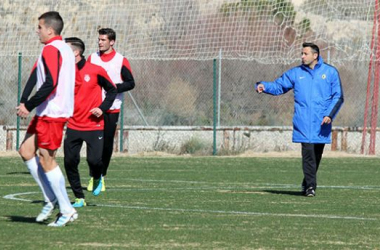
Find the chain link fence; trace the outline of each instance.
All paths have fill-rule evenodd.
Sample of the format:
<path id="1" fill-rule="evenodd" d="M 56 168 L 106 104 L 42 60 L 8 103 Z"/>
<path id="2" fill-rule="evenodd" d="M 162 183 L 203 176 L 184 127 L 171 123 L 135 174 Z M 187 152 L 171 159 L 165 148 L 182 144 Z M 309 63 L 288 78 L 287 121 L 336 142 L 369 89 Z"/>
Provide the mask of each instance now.
<path id="1" fill-rule="evenodd" d="M 148 124 L 154 126 L 204 126 L 213 125 L 213 61 L 193 61 L 189 60 L 177 61 L 130 61 L 136 82 L 136 88 L 131 93 Z M 293 108 L 293 91 L 281 96 L 258 95 L 254 89 L 254 83 L 262 80 L 271 81 L 277 78 L 285 71 L 298 64 L 286 65 L 273 65 L 263 64 L 253 61 L 222 60 L 221 66 L 220 103 L 217 93 L 216 95 L 220 104 L 220 126 L 253 126 L 257 125 L 274 126 L 287 126 L 292 124 Z M 358 127 L 363 125 L 364 111 L 368 70 L 368 62 L 354 61 L 335 66 L 340 73 L 345 98 L 345 102 L 333 126 Z M 130 96 L 126 95 L 124 118 L 125 125 L 146 125 L 143 118 L 139 113 Z"/>
<path id="2" fill-rule="evenodd" d="M 293 106 L 293 91 L 281 96 L 258 95 L 254 90 L 254 83 L 261 80 L 271 81 L 280 76 L 283 72 L 297 64 L 288 65 L 262 64 L 255 61 L 229 60 L 221 60 L 221 71 L 214 74 L 214 62 L 207 60 L 174 60 L 170 61 L 150 60 L 130 60 L 136 83 L 135 89 L 125 95 L 124 114 L 123 119 L 124 125 L 133 126 L 211 126 L 213 122 L 213 97 L 217 98 L 217 102 L 220 106 L 220 126 L 253 126 L 257 125 L 270 126 L 288 126 L 292 124 Z M 368 62 L 359 61 L 352 61 L 336 66 L 340 73 L 345 99 L 345 103 L 333 126 L 358 127 L 363 125 L 364 111 L 368 70 Z M 17 118 L 15 114 L 18 98 L 18 92 L 23 90 L 36 57 L 31 56 L 11 57 L 1 57 L 1 77 L 3 86 L 0 90 L 0 103 L 1 109 L 0 124 L 7 126 L 17 126 Z M 220 85 L 220 99 L 218 93 L 213 94 L 213 84 L 215 80 L 219 84 L 219 74 L 221 78 Z M 29 123 L 29 119 L 21 119 L 19 124 L 26 127 Z"/>

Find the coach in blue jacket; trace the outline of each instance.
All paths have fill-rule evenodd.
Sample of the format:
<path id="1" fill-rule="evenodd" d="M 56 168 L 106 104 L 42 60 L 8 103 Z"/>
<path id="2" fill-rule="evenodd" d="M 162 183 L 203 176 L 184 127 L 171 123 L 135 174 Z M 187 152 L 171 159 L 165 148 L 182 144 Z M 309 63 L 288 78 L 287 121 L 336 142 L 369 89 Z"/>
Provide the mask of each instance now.
<path id="1" fill-rule="evenodd" d="M 302 144 L 302 159 L 304 178 L 302 184 L 302 191 L 306 196 L 311 197 L 315 196 L 315 192 L 317 185 L 316 176 L 323 152 L 324 146 L 331 143 L 331 133 L 332 123 L 343 103 L 343 93 L 340 78 L 337 69 L 330 65 L 325 63 L 320 55 L 318 46 L 312 43 L 304 43 L 302 51 L 302 65 L 293 68 L 289 70 L 273 82 L 260 82 L 256 83 L 256 91 L 259 93 L 265 93 L 273 95 L 281 95 L 293 89 L 294 95 L 293 138 L 293 142 Z"/>

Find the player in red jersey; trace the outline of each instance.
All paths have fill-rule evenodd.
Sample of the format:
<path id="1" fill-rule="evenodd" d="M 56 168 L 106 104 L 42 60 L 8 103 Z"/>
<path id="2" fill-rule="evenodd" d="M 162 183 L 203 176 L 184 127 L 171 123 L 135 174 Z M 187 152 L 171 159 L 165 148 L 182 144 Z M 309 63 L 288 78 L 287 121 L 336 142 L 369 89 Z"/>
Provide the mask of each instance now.
<path id="1" fill-rule="evenodd" d="M 24 161 L 33 177 L 40 187 L 43 193 L 45 204 L 41 212 L 36 219 L 37 222 L 42 222 L 48 219 L 52 213 L 56 205 L 59 205 L 60 212 L 55 221 L 49 224 L 49 226 L 64 226 L 69 222 L 75 220 L 78 216 L 77 212 L 72 206 L 68 197 L 65 185 L 65 180 L 60 168 L 55 158 L 57 149 L 61 146 L 64 126 L 68 119 L 73 114 L 74 102 L 75 70 L 75 62 L 73 54 L 69 46 L 63 41 L 60 35 L 64 25 L 62 18 L 58 12 L 51 11 L 43 14 L 39 17 L 37 33 L 41 42 L 44 46 L 41 53 L 34 66 L 23 92 L 20 105 L 16 108 L 18 117 L 26 118 L 33 109 L 36 108 L 36 114 L 32 120 L 27 130 L 25 138 L 20 147 L 19 153 Z M 30 99 L 29 97 L 35 86 L 36 92 Z"/>
<path id="2" fill-rule="evenodd" d="M 67 176 L 76 199 L 73 207 L 81 207 L 86 206 L 85 197 L 82 189 L 78 167 L 80 160 L 80 151 L 84 141 L 87 146 L 87 161 L 94 178 L 94 187 L 93 194 L 97 196 L 101 193 L 102 185 L 101 177 L 103 166 L 102 155 L 104 140 L 104 133 L 103 135 L 104 125 L 103 114 L 110 108 L 117 94 L 116 86 L 113 83 L 104 68 L 86 61 L 84 56 L 85 46 L 81 39 L 74 37 L 64 39 L 72 48 L 77 66 L 74 113 L 68 122 L 64 144 L 64 160 Z M 105 98 L 101 97 L 105 89 Z"/>
<path id="3" fill-rule="evenodd" d="M 104 115 L 104 144 L 102 157 L 103 161 L 103 177 L 107 175 L 107 171 L 109 166 L 111 157 L 113 152 L 113 143 L 123 97 L 123 92 L 131 90 L 135 87 L 135 83 L 128 60 L 119 53 L 113 48 L 116 40 L 116 34 L 114 30 L 109 28 L 103 28 L 99 30 L 98 43 L 99 51 L 90 55 L 87 61 L 103 67 L 116 85 L 118 94 L 112 106 Z M 93 179 L 91 177 L 87 190 L 92 192 L 93 188 Z M 103 183 L 103 191 L 105 190 L 104 179 L 102 177 Z M 90 174 L 92 176 L 91 171 Z"/>

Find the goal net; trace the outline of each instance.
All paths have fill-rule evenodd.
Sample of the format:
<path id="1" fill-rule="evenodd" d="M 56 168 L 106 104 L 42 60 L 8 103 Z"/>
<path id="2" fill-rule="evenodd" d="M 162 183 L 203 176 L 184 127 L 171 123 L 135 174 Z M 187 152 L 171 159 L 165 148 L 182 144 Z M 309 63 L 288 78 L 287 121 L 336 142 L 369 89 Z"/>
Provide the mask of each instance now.
<path id="1" fill-rule="evenodd" d="M 319 45 L 323 59 L 338 68 L 343 85 L 346 101 L 333 126 L 361 127 L 370 116 L 375 130 L 376 113 L 378 101 L 377 97 L 370 103 L 371 95 L 377 87 L 372 87 L 370 83 L 380 79 L 380 63 L 374 63 L 370 71 L 371 62 L 379 59 L 373 51 L 380 51 L 372 42 L 373 35 L 379 31 L 377 0 L 34 0 L 1 0 L 0 11 L 0 29 L 2 36 L 0 40 L 0 61 L 2 85 L 0 92 L 0 124 L 13 126 L 17 123 L 14 108 L 17 103 L 20 86 L 25 84 L 33 64 L 42 47 L 36 34 L 38 18 L 42 13 L 52 10 L 59 11 L 65 22 L 63 37 L 78 36 L 86 43 L 86 56 L 97 50 L 98 29 L 104 27 L 114 28 L 117 35 L 115 48 L 130 60 L 137 87 L 132 91 L 134 99 L 125 94 L 124 125 L 183 126 L 205 126 L 213 124 L 213 103 L 215 76 L 218 76 L 219 84 L 218 114 L 221 126 L 292 126 L 293 96 L 291 92 L 280 98 L 271 98 L 267 96 L 254 94 L 253 83 L 262 80 L 273 80 L 286 70 L 300 63 L 300 54 L 303 41 L 313 42 Z M 28 121 L 22 120 L 20 125 L 27 126 Z M 217 68 L 214 59 L 219 59 Z"/>
<path id="2" fill-rule="evenodd" d="M 84 40 L 87 55 L 97 50 L 98 29 L 102 27 L 112 27 L 117 33 L 115 49 L 130 60 L 137 87 L 132 91 L 133 101 L 126 95 L 124 125 L 143 126 L 147 124 L 154 126 L 208 126 L 213 124 L 213 90 L 214 76 L 217 75 L 220 82 L 218 108 L 221 126 L 292 126 L 293 96 L 292 91 L 280 98 L 254 94 L 253 83 L 263 80 L 271 81 L 280 76 L 282 72 L 300 63 L 301 44 L 306 41 L 318 44 L 324 60 L 339 69 L 346 101 L 333 126 L 363 127 L 363 115 L 366 104 L 366 85 L 369 74 L 369 62 L 374 49 L 371 45 L 376 0 L 118 0 L 2 0 L 0 7 L 0 29 L 2 36 L 0 40 L 0 62 L 2 83 L 4 87 L 0 89 L 0 124 L 14 125 L 16 120 L 14 110 L 18 91 L 15 82 L 21 77 L 21 85 L 25 84 L 31 68 L 42 47 L 36 34 L 38 16 L 49 10 L 59 11 L 65 22 L 63 37 L 76 36 Z M 217 74 L 215 74 L 214 59 L 218 59 Z"/>
<path id="3" fill-rule="evenodd" d="M 18 0 L 2 0 L 0 11 L 1 20 L 0 27 L 3 37 L 0 41 L 1 55 L 15 55 L 20 52 L 26 55 L 37 55 L 40 48 L 35 32 L 38 15 L 49 10 L 55 10 L 60 12 L 65 22 L 64 36 L 79 36 L 86 42 L 88 51 L 96 50 L 97 29 L 101 27 L 113 27 L 117 33 L 117 48 L 132 59 L 158 59 L 162 60 L 185 59 L 206 60 L 218 57 L 218 53 L 222 51 L 224 59 L 254 60 L 264 63 L 290 63 L 299 59 L 300 47 L 304 41 L 316 42 L 320 46 L 322 51 L 328 51 L 332 62 L 339 63 L 349 60 L 368 60 L 373 19 L 374 0 L 172 0 L 124 0 L 120 1 L 108 0 L 72 0 L 60 1 L 40 0 L 36 1 Z"/>

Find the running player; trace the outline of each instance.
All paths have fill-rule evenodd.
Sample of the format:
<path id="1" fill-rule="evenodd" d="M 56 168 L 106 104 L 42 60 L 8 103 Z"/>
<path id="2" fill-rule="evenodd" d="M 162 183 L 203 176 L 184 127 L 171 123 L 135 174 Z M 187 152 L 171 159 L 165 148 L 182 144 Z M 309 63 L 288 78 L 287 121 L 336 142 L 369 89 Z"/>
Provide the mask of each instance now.
<path id="1" fill-rule="evenodd" d="M 99 51 L 90 55 L 88 59 L 91 63 L 101 66 L 105 69 L 117 87 L 118 94 L 112 106 L 104 115 L 104 144 L 102 156 L 103 162 L 103 177 L 106 176 L 113 150 L 114 138 L 115 134 L 124 92 L 131 90 L 135 87 L 135 83 L 128 60 L 119 53 L 113 48 L 116 40 L 116 34 L 114 30 L 109 28 L 103 28 L 99 30 L 98 43 Z M 91 191 L 93 190 L 93 179 L 92 177 L 86 190 Z M 103 182 L 103 191 L 105 191 L 105 187 L 104 178 L 102 178 Z M 91 171 L 90 174 L 92 176 Z"/>
<path id="2" fill-rule="evenodd" d="M 42 51 L 34 66 L 23 92 L 20 104 L 17 108 L 17 115 L 25 119 L 33 109 L 36 109 L 36 114 L 32 120 L 27 130 L 25 138 L 20 147 L 19 153 L 29 170 L 31 174 L 40 187 L 44 197 L 45 204 L 41 212 L 36 219 L 37 222 L 42 222 L 48 219 L 52 213 L 56 205 L 59 205 L 60 212 L 55 221 L 47 225 L 56 227 L 65 226 L 68 222 L 73 221 L 78 218 L 77 212 L 70 203 L 65 186 L 65 179 L 56 160 L 56 154 L 57 150 L 61 145 L 64 127 L 68 119 L 73 114 L 74 104 L 75 69 L 75 60 L 71 49 L 62 39 L 60 35 L 64 25 L 63 19 L 58 12 L 53 11 L 42 14 L 39 18 L 37 32 L 40 42 L 44 44 Z M 36 92 L 30 99 L 29 97 L 35 86 Z"/>
<path id="3" fill-rule="evenodd" d="M 94 187 L 93 194 L 97 196 L 101 193 L 102 185 L 101 177 L 103 168 L 102 157 L 104 138 L 103 132 L 104 126 L 103 115 L 111 106 L 117 94 L 115 86 L 103 68 L 86 61 L 84 56 L 85 46 L 81 39 L 74 37 L 64 39 L 72 49 L 75 56 L 75 60 L 77 65 L 74 113 L 68 122 L 64 144 L 64 162 L 67 176 L 76 199 L 73 207 L 82 207 L 86 206 L 85 197 L 82 189 L 78 167 L 80 160 L 80 151 L 84 142 L 86 142 L 87 148 L 87 161 L 92 173 L 94 177 Z M 104 101 L 102 97 L 102 88 L 107 92 Z"/>

